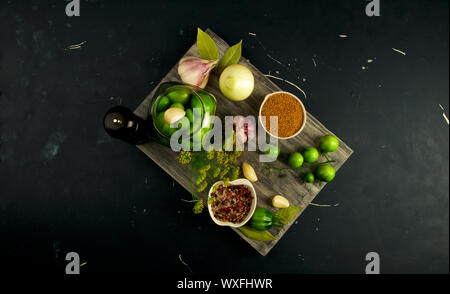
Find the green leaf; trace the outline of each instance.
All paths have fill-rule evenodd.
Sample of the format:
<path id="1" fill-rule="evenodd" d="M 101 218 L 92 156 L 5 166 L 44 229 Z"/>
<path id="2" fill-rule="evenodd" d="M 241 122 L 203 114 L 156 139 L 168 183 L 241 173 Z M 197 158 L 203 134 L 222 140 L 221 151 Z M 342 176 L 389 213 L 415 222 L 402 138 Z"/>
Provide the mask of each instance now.
<path id="1" fill-rule="evenodd" d="M 293 206 L 288 206 L 290 207 L 280 209 L 274 213 L 274 219 L 276 220 L 274 224 L 277 226 L 281 226 L 286 224 L 292 220 L 297 214 L 301 209 L 301 207 Z"/>
<path id="2" fill-rule="evenodd" d="M 233 46 L 227 49 L 227 50 L 221 60 L 218 69 L 219 73 L 223 71 L 227 66 L 238 63 L 241 56 L 241 52 L 242 40 L 240 42 Z"/>
<path id="3" fill-rule="evenodd" d="M 201 57 L 208 60 L 218 60 L 219 58 L 219 52 L 215 43 L 213 39 L 206 33 L 199 28 L 198 27 L 197 40 L 197 45 L 198 51 Z"/>
<path id="4" fill-rule="evenodd" d="M 266 242 L 275 240 L 275 237 L 268 231 L 259 231 L 247 226 L 243 226 L 243 227 L 238 228 L 243 234 L 249 238 L 254 240 Z"/>

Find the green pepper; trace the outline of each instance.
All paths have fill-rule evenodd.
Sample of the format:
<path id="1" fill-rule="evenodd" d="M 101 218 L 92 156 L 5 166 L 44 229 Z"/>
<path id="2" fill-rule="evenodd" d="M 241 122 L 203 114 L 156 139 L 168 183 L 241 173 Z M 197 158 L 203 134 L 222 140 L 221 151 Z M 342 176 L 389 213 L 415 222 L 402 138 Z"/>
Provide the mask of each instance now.
<path id="1" fill-rule="evenodd" d="M 268 210 L 264 208 L 256 208 L 251 220 L 251 226 L 252 228 L 257 230 L 262 231 L 270 229 L 273 225 L 273 214 Z"/>

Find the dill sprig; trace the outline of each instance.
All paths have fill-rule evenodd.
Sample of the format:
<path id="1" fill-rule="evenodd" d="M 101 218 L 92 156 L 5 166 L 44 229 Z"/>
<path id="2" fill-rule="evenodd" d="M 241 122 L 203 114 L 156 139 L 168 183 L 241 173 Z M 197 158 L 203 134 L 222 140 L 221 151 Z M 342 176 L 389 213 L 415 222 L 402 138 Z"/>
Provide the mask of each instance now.
<path id="1" fill-rule="evenodd" d="M 198 194 L 204 192 L 208 187 L 210 181 L 214 182 L 219 179 L 227 183 L 238 178 L 241 173 L 241 169 L 239 165 L 237 165 L 237 161 L 242 154 L 242 151 L 217 151 L 212 150 L 208 151 L 193 152 L 185 151 L 181 151 L 177 157 L 177 160 L 182 164 L 191 164 L 191 180 L 190 180 L 192 200 L 184 200 L 182 201 L 194 203 L 193 212 L 196 214 L 201 213 L 204 207 L 203 199 L 199 199 L 194 192 L 194 183 L 196 186 L 195 190 Z"/>
<path id="2" fill-rule="evenodd" d="M 183 151 L 185 150 L 181 151 L 180 152 L 178 156 L 177 155 L 177 159 L 181 164 L 185 165 L 191 163 L 192 159 L 192 153 L 188 151 Z"/>
<path id="3" fill-rule="evenodd" d="M 196 201 L 193 208 L 193 213 L 195 214 L 199 214 L 203 211 L 204 207 L 204 204 L 203 199 L 200 199 Z"/>

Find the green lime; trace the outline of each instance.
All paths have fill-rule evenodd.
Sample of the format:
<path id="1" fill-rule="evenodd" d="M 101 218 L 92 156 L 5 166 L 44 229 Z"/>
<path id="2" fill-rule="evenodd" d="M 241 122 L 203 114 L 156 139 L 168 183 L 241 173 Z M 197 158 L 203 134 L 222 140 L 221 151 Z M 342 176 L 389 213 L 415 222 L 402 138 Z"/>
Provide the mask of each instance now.
<path id="1" fill-rule="evenodd" d="M 319 154 L 318 150 L 314 147 L 306 147 L 301 152 L 304 158 L 305 162 L 310 163 L 312 163 L 318 160 L 319 156 Z"/>
<path id="2" fill-rule="evenodd" d="M 277 159 L 280 153 L 280 147 L 278 145 L 270 144 L 269 144 L 267 148 L 264 152 L 264 154 L 269 155 L 267 156 L 273 159 Z"/>
<path id="3" fill-rule="evenodd" d="M 184 107 L 183 104 L 179 103 L 174 103 L 169 107 L 172 108 L 178 108 L 184 110 L 186 109 Z"/>
<path id="4" fill-rule="evenodd" d="M 303 164 L 304 159 L 302 155 L 303 154 L 297 153 L 299 152 L 295 152 L 291 154 L 290 155 L 288 159 L 288 163 L 291 168 L 298 168 L 302 166 Z"/>
<path id="5" fill-rule="evenodd" d="M 167 94 L 167 95 L 173 103 L 180 103 L 184 104 L 187 102 L 188 102 L 190 95 L 190 90 L 187 88 L 179 87 L 175 90 L 173 90 Z"/>
<path id="6" fill-rule="evenodd" d="M 166 110 L 169 106 L 171 102 L 169 98 L 167 96 L 163 96 L 163 97 L 159 99 L 158 105 L 157 108 L 157 112 L 160 112 Z"/>
<path id="7" fill-rule="evenodd" d="M 310 183 L 314 182 L 315 178 L 313 173 L 309 172 L 304 175 L 304 180 L 306 183 Z"/>
<path id="8" fill-rule="evenodd" d="M 319 180 L 327 182 L 331 182 L 334 179 L 335 175 L 335 170 L 332 166 L 328 164 L 323 164 L 325 165 L 320 165 L 316 168 L 315 173 L 316 176 Z"/>
<path id="9" fill-rule="evenodd" d="M 321 138 L 319 144 L 319 148 L 320 148 L 322 152 L 333 152 L 337 150 L 339 146 L 339 142 L 337 138 L 335 136 L 331 135 L 326 135 Z"/>

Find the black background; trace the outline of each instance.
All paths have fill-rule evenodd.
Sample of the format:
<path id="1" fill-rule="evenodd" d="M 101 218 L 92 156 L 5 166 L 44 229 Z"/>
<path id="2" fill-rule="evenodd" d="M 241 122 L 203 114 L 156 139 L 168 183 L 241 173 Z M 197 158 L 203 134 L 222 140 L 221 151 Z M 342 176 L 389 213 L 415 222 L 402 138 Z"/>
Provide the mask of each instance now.
<path id="1" fill-rule="evenodd" d="M 66 252 L 77 251 L 85 263 L 81 273 L 128 272 L 189 274 L 189 269 L 179 261 L 179 254 L 195 273 L 364 273 L 366 252 L 374 251 L 380 253 L 382 273 L 449 273 L 449 132 L 439 104 L 448 112 L 449 1 L 381 1 L 381 16 L 369 18 L 365 13 L 366 1 L 135 1 L 81 1 L 81 17 L 66 17 L 64 1 L 0 1 L 0 197 L 0 255 L 2 271 L 38 271 L 64 274 Z M 206 213 L 194 217 L 190 205 L 179 200 L 190 195 L 135 147 L 109 138 L 102 129 L 103 114 L 108 108 L 121 103 L 134 109 L 195 41 L 197 27 L 210 28 L 231 45 L 243 39 L 243 55 L 263 72 L 280 76 L 301 86 L 308 94 L 305 107 L 356 151 L 330 183 L 314 201 L 325 205 L 339 203 L 338 207 L 309 207 L 268 256 L 262 257 L 231 230 L 215 226 Z M 285 90 L 301 95 L 295 88 L 286 83 L 275 81 Z M 80 50 L 65 50 L 68 46 L 87 41 Z M 394 51 L 392 47 L 407 52 L 406 57 Z M 281 62 L 283 66 L 273 61 L 268 54 Z"/>

